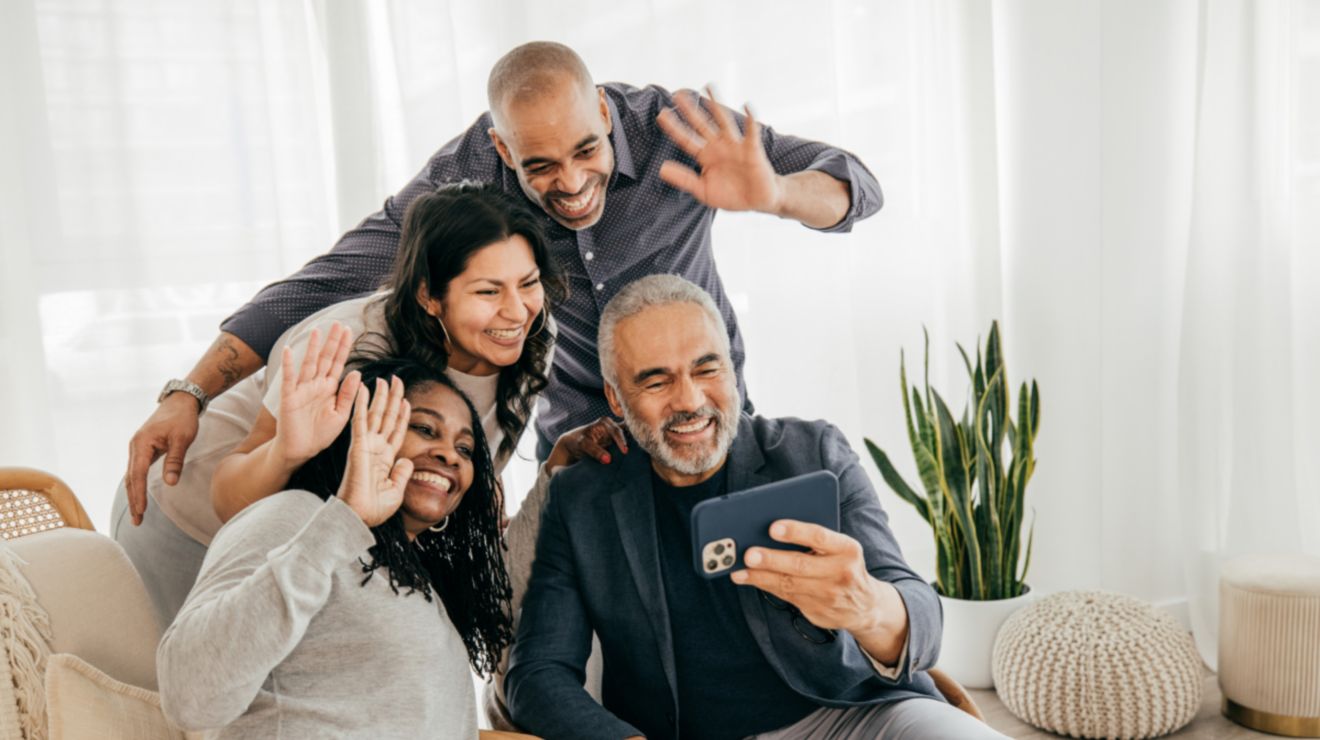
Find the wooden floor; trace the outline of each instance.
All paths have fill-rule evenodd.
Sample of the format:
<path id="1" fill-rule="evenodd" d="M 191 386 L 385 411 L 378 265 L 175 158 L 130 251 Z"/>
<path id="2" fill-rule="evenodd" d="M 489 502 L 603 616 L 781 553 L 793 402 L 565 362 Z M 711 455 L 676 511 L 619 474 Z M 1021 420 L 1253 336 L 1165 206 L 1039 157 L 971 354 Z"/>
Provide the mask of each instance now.
<path id="1" fill-rule="evenodd" d="M 1235 724 L 1222 716 L 1220 710 L 1221 694 L 1214 674 L 1206 674 L 1204 685 L 1202 707 L 1192 722 L 1179 731 L 1166 737 L 1202 740 L 1233 740 L 1253 738 L 1277 738 L 1278 736 L 1253 731 Z M 1001 703 L 993 690 L 968 690 L 991 726 L 1012 738 L 1046 739 L 1060 737 L 1054 734 L 1037 729 L 1024 723 L 1011 714 Z"/>

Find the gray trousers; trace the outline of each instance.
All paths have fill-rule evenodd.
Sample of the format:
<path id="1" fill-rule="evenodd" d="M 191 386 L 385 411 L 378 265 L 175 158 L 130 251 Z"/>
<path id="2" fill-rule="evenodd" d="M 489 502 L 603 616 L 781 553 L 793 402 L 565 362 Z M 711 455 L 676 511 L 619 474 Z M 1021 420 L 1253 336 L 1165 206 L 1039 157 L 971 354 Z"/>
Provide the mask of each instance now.
<path id="1" fill-rule="evenodd" d="M 134 527 L 128 509 L 126 490 L 122 481 L 113 502 L 111 521 L 111 535 L 123 548 L 138 572 L 152 601 L 161 629 L 168 627 L 182 606 L 197 577 L 207 548 L 181 530 L 151 501 L 148 506 L 141 525 Z"/>
<path id="2" fill-rule="evenodd" d="M 824 707 L 793 724 L 767 733 L 758 734 L 747 740 L 977 740 L 1008 739 L 1003 734 L 949 704 L 932 699 L 914 698 L 888 704 L 843 709 Z"/>

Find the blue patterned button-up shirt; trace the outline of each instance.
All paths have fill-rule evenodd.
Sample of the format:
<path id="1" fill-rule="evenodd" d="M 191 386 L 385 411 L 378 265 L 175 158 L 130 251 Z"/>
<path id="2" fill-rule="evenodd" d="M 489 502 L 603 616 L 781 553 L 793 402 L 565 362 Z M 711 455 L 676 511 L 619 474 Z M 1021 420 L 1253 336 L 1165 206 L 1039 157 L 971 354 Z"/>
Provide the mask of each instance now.
<path id="1" fill-rule="evenodd" d="M 565 228 L 533 205 L 544 220 L 550 251 L 569 280 L 570 297 L 552 310 L 559 330 L 550 382 L 538 405 L 537 426 L 543 440 L 553 441 L 563 432 L 610 413 L 603 394 L 596 342 L 598 319 L 605 305 L 621 287 L 643 275 L 677 273 L 705 289 L 718 305 L 728 328 L 740 392 L 747 399 L 742 369 L 746 356 L 736 317 L 723 287 L 712 252 L 710 230 L 716 210 L 665 184 L 657 175 L 661 164 L 670 159 L 694 167 L 694 163 L 656 125 L 657 114 L 673 104 L 670 92 L 654 86 L 639 89 L 615 82 L 603 84 L 614 125 L 609 137 L 614 150 L 615 170 L 609 182 L 604 213 L 596 225 L 578 232 Z M 293 276 L 268 286 L 221 325 L 264 357 L 284 330 L 325 306 L 378 289 L 393 265 L 405 211 L 414 198 L 443 184 L 467 179 L 500 184 L 506 192 L 524 197 L 514 171 L 504 165 L 489 138 L 490 118 L 488 112 L 433 156 L 421 173 L 361 224 L 343 235 L 331 251 L 311 261 Z M 847 232 L 855 221 L 873 214 L 883 205 L 879 183 L 854 155 L 824 144 L 778 134 L 766 125 L 762 133 L 768 157 L 778 174 L 818 169 L 849 185 L 851 205 L 843 221 L 824 231 Z"/>

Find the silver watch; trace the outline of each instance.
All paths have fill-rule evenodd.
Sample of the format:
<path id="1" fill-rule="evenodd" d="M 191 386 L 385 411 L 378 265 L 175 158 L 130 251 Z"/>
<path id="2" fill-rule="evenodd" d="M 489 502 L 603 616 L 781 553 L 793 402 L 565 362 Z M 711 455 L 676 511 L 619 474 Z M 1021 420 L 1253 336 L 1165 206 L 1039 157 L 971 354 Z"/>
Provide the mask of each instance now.
<path id="1" fill-rule="evenodd" d="M 186 393 L 194 397 L 199 405 L 199 414 L 205 410 L 210 400 L 202 388 L 196 384 L 187 380 L 173 379 L 167 382 L 157 398 L 158 404 L 164 401 L 166 397 L 177 391 Z"/>

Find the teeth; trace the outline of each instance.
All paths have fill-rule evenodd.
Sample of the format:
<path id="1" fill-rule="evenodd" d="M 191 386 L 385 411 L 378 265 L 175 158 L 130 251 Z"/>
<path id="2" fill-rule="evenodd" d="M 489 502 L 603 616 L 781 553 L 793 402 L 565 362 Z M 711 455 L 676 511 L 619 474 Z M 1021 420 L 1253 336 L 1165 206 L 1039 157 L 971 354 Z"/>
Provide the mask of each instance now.
<path id="1" fill-rule="evenodd" d="M 576 212 L 583 210 L 591 201 L 590 192 L 586 196 L 575 199 L 559 199 L 558 202 L 565 211 Z"/>
<path id="2" fill-rule="evenodd" d="M 436 474 L 424 471 L 418 471 L 412 477 L 412 479 L 425 483 L 433 484 L 441 488 L 446 492 L 451 488 L 451 483 L 449 479 Z"/>
<path id="3" fill-rule="evenodd" d="M 486 333 L 498 339 L 507 340 L 517 338 L 522 332 L 522 327 L 517 327 L 512 329 L 487 329 Z"/>
<path id="4" fill-rule="evenodd" d="M 711 420 L 707 418 L 694 421 L 688 424 L 671 426 L 669 430 L 679 433 L 689 433 L 701 430 L 709 424 Z"/>

